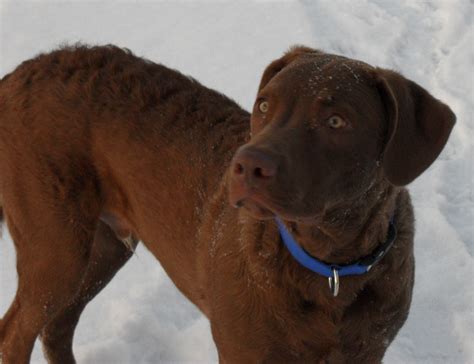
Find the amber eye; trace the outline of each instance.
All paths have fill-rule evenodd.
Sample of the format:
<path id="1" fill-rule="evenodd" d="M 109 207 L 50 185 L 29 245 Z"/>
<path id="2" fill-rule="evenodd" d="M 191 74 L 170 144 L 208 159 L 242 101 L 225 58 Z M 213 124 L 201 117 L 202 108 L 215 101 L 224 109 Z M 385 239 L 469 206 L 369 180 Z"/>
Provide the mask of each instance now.
<path id="1" fill-rule="evenodd" d="M 345 120 L 341 117 L 337 115 L 332 115 L 327 121 L 328 126 L 334 129 L 337 129 L 345 127 L 347 124 Z"/>
<path id="2" fill-rule="evenodd" d="M 260 112 L 265 113 L 268 111 L 269 105 L 268 101 L 263 101 L 259 103 L 258 108 Z"/>

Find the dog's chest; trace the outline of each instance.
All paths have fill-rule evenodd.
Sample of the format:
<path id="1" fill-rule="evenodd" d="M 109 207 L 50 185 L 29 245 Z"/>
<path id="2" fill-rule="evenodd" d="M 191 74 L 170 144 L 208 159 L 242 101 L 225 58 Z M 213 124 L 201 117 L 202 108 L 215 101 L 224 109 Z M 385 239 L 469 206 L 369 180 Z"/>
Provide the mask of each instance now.
<path id="1" fill-rule="evenodd" d="M 213 288 L 214 292 L 213 296 L 211 319 L 213 326 L 217 328 L 216 341 L 241 343 L 241 350 L 254 351 L 255 355 L 265 355 L 264 351 L 272 354 L 272 358 L 289 362 L 303 360 L 301 356 L 312 354 L 311 360 L 327 352 L 327 348 L 335 345 L 338 340 L 337 335 L 338 327 L 336 323 L 339 313 L 329 313 L 322 308 L 322 302 L 315 303 L 307 300 L 283 282 L 280 271 L 272 264 L 249 265 L 232 257 L 232 253 L 226 254 L 223 250 L 222 257 L 226 259 L 215 265 L 214 277 L 220 277 L 214 280 Z M 259 257 L 264 260 L 270 257 Z"/>

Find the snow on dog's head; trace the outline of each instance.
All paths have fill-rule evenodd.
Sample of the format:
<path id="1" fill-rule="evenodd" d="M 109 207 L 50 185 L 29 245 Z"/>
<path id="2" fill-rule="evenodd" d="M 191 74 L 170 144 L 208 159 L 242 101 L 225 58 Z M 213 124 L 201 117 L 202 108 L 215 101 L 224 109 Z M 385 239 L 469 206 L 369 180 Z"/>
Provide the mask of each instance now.
<path id="1" fill-rule="evenodd" d="M 304 47 L 294 47 L 282 57 L 272 62 L 263 73 L 251 119 L 251 140 L 236 152 L 231 168 L 230 201 L 233 205 L 244 207 L 257 218 L 270 218 L 276 214 L 289 219 L 313 218 L 332 206 L 363 198 L 365 193 L 374 186 L 382 184 L 407 185 L 431 165 L 444 147 L 456 118 L 450 109 L 417 84 L 392 71 L 373 67 L 363 62 Z"/>

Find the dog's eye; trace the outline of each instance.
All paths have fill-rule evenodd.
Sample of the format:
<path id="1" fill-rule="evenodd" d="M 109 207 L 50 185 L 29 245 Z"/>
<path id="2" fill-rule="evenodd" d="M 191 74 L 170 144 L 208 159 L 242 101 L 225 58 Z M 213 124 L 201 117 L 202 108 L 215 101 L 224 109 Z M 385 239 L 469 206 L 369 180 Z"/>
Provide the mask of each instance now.
<path id="1" fill-rule="evenodd" d="M 337 129 L 345 127 L 347 124 L 345 120 L 341 117 L 337 115 L 332 115 L 327 121 L 328 126 L 334 129 Z"/>
<path id="2" fill-rule="evenodd" d="M 263 101 L 259 103 L 258 108 L 260 112 L 265 113 L 268 111 L 269 105 L 268 101 Z"/>

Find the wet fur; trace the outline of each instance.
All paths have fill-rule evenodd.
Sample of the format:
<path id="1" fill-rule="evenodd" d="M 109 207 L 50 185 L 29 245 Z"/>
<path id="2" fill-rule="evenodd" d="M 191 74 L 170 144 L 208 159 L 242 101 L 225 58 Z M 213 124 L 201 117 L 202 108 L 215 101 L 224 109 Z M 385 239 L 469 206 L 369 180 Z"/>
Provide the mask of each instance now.
<path id="1" fill-rule="evenodd" d="M 173 70 L 140 58 L 115 46 L 97 47 L 78 46 L 61 49 L 26 62 L 0 81 L 0 187 L 4 214 L 17 250 L 19 287 L 12 305 L 0 322 L 0 353 L 5 364 L 28 363 L 35 338 L 41 333 L 45 354 L 51 363 L 73 363 L 72 340 L 75 326 L 84 307 L 107 283 L 132 254 L 121 240 L 131 237 L 132 249 L 139 239 L 155 255 L 176 285 L 210 320 L 213 335 L 221 363 L 309 363 L 380 363 L 386 349 L 407 317 L 413 284 L 414 268 L 413 245 L 413 213 L 407 189 L 389 181 L 380 167 L 372 176 L 370 182 L 357 198 L 330 201 L 318 217 L 318 225 L 306 224 L 290 219 L 286 222 L 297 239 L 308 251 L 329 262 L 347 262 L 369 253 L 385 238 L 389 219 L 394 216 L 399 235 L 391 252 L 367 276 L 343 278 L 340 296 L 332 298 L 325 278 L 308 271 L 293 260 L 281 244 L 276 226 L 272 220 L 261 221 L 229 205 L 230 163 L 239 145 L 260 141 L 255 128 L 250 139 L 250 115 L 230 99 Z M 262 79 L 263 85 L 294 59 L 314 51 L 300 46 L 269 66 Z M 285 208 L 287 199 L 304 193 L 281 187 L 271 197 Z M 315 207 L 303 200 L 293 211 L 309 211 Z M 387 136 L 391 127 L 385 126 L 381 133 Z"/>

